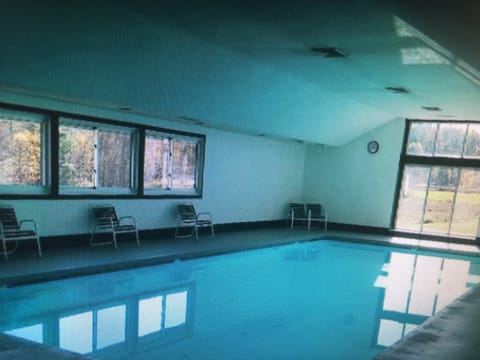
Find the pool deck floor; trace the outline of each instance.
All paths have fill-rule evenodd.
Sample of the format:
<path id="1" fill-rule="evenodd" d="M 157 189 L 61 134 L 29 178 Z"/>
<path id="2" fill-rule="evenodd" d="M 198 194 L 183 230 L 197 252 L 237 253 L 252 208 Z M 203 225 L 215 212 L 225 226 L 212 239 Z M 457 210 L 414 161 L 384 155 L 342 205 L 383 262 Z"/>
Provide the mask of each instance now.
<path id="1" fill-rule="evenodd" d="M 27 251 L 13 254 L 8 261 L 0 260 L 0 287 L 16 286 L 30 283 L 156 264 L 227 253 L 322 239 L 329 239 L 413 248 L 423 248 L 480 256 L 480 252 L 477 246 L 448 244 L 431 241 L 403 238 L 397 238 L 357 233 L 310 231 L 299 229 L 276 228 L 270 229 L 218 233 L 215 237 L 202 233 L 199 239 L 190 238 L 178 239 L 173 238 L 151 239 L 144 239 L 138 248 L 133 241 L 125 239 L 120 242 L 117 251 L 110 246 L 46 249 L 42 258 L 33 252 Z M 378 356 L 378 360 L 403 359 L 453 359 L 457 360 L 470 359 L 480 359 L 480 286 L 476 286 L 460 298 L 388 349 Z M 12 337 L 0 334 L 0 359 L 81 359 L 85 357 L 16 339 Z"/>

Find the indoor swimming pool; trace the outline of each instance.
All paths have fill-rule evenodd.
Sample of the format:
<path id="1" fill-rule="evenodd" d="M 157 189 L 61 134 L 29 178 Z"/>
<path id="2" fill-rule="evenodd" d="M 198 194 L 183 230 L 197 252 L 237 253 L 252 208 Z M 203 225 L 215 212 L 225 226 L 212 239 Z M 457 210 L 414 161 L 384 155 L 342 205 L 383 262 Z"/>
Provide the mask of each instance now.
<path id="1" fill-rule="evenodd" d="M 450 303 L 480 281 L 480 258 L 339 241 L 321 240 L 191 260 L 173 262 L 168 264 L 0 289 L 0 332 L 99 359 L 349 359 L 371 359 Z"/>

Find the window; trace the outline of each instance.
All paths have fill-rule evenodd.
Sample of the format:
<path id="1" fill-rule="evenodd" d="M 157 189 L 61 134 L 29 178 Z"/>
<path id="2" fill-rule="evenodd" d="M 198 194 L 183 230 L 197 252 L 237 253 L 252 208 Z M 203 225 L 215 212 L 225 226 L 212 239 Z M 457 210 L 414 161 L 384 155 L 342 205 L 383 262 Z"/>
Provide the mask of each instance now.
<path id="1" fill-rule="evenodd" d="M 138 336 L 141 337 L 154 333 L 158 333 L 167 329 L 182 326 L 187 323 L 188 305 L 188 291 L 185 291 L 169 293 L 152 297 L 139 300 L 138 309 Z"/>
<path id="2" fill-rule="evenodd" d="M 136 152 L 136 133 L 135 129 L 82 122 L 62 118 L 59 128 L 59 182 L 61 193 L 73 193 L 84 192 L 126 194 L 135 192 L 134 159 Z"/>
<path id="3" fill-rule="evenodd" d="M 431 122 L 411 121 L 407 123 L 408 129 L 408 136 L 405 152 L 402 156 L 402 179 L 398 197 L 398 203 L 396 211 L 395 228 L 406 232 L 427 233 L 448 236 L 467 238 L 474 238 L 477 233 L 478 219 L 480 215 L 480 124 L 469 122 Z"/>
<path id="4" fill-rule="evenodd" d="M 64 197 L 86 197 L 197 197 L 202 196 L 203 170 L 205 143 L 205 136 L 196 134 L 156 128 L 118 121 L 75 115 L 40 109 L 36 110 L 20 106 L 1 104 L 0 113 L 0 195 L 13 198 Z"/>
<path id="5" fill-rule="evenodd" d="M 2 192 L 13 193 L 45 193 L 47 190 L 48 177 L 46 153 L 47 146 L 46 141 L 46 128 L 47 124 L 46 120 L 43 116 L 34 114 L 7 110 L 0 110 L 0 185 Z"/>
<path id="6" fill-rule="evenodd" d="M 471 281 L 474 272 L 473 268 L 474 264 L 469 261 L 452 258 L 397 252 L 391 252 L 387 261 L 382 268 L 381 273 L 375 282 L 375 286 L 383 289 L 379 313 L 379 322 L 377 344 L 383 346 L 390 346 L 433 315 L 438 313 L 445 307 L 467 291 L 473 285 Z"/>
<path id="7" fill-rule="evenodd" d="M 202 137 L 194 137 L 175 135 L 151 131 L 147 131 L 145 141 L 144 180 L 144 188 L 146 194 L 170 194 L 177 195 L 186 194 L 199 195 L 201 190 L 201 165 L 203 162 L 203 147 L 204 142 Z"/>
<path id="8" fill-rule="evenodd" d="M 87 354 L 109 346 L 125 342 L 126 338 L 126 305 L 123 304 L 101 309 L 96 309 L 59 318 L 59 344 L 60 348 L 75 352 L 82 354 Z"/>

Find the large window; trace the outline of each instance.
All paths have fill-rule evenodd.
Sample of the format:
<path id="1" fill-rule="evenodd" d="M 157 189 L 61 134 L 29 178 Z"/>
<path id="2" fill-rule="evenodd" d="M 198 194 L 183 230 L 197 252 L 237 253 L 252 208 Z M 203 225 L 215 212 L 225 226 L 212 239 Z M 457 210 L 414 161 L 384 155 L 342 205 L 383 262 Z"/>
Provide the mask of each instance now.
<path id="1" fill-rule="evenodd" d="M 146 197 L 198 197 L 202 195 L 202 186 L 205 143 L 205 136 L 196 134 L 144 126 L 137 124 L 37 109 L 1 104 L 0 113 L 0 195 L 15 198 L 44 197 Z"/>
<path id="2" fill-rule="evenodd" d="M 199 194 L 201 182 L 200 171 L 203 154 L 203 141 L 200 137 L 175 136 L 168 134 L 152 131 L 148 131 L 146 135 L 145 144 L 144 179 L 144 186 L 146 194 L 159 194 L 163 193 L 182 194 Z"/>
<path id="3" fill-rule="evenodd" d="M 47 185 L 48 175 L 46 153 L 46 119 L 40 115 L 6 110 L 0 110 L 0 187 L 2 192 L 17 193 L 42 193 L 46 191 L 45 186 Z"/>
<path id="4" fill-rule="evenodd" d="M 401 186 L 399 193 L 395 224 L 395 228 L 400 230 L 419 233 L 429 233 L 447 236 L 472 238 L 476 236 L 480 211 L 480 124 L 468 122 L 431 122 L 409 121 L 408 126 L 408 137 L 405 150 L 402 158 L 403 166 Z"/>
<path id="5" fill-rule="evenodd" d="M 109 126 L 62 119 L 59 128 L 59 182 L 61 191 L 66 193 L 89 189 L 96 192 L 130 193 L 135 190 L 134 163 L 134 156 L 136 152 L 136 133 L 134 129 L 123 127 L 109 127 Z"/>

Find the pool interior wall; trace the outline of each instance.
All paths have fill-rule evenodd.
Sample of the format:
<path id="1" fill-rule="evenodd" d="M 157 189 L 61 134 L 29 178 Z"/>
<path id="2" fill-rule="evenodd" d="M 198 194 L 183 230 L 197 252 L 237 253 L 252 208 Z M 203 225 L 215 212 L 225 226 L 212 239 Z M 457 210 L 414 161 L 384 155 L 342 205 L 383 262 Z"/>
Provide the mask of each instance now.
<path id="1" fill-rule="evenodd" d="M 220 234 L 216 237 L 202 236 L 199 241 L 191 239 L 180 240 L 176 239 L 159 244 L 155 242 L 145 242 L 139 250 L 121 242 L 119 251 L 108 248 L 80 249 L 74 253 L 70 251 L 47 253 L 43 259 L 31 257 L 27 254 L 19 254 L 12 258 L 10 262 L 1 264 L 4 286 L 15 286 L 17 281 L 28 281 L 28 269 L 31 273 L 43 274 L 52 277 L 54 273 L 59 277 L 82 275 L 85 271 L 82 267 L 88 267 L 94 272 L 105 270 L 116 270 L 122 267 L 140 266 L 152 263 L 170 262 L 176 259 L 189 258 L 278 245 L 324 238 L 340 237 L 345 241 L 358 242 L 358 234 L 323 233 L 315 231 L 272 229 L 259 231 Z M 32 346 L 3 336 L 0 339 L 0 358 L 10 358 L 14 350 L 16 359 L 31 358 Z M 362 236 L 362 242 L 381 244 L 387 244 L 392 243 L 392 239 L 375 236 Z M 52 358 L 51 349 L 40 346 L 33 346 L 38 353 L 37 359 Z M 457 248 L 455 252 L 477 255 L 476 247 Z M 406 247 L 416 247 L 422 244 L 406 243 Z M 38 276 L 34 276 L 29 282 L 39 281 Z M 60 353 L 55 349 L 55 358 L 60 358 Z M 388 350 L 382 359 L 389 359 Z M 409 352 L 416 347 L 409 344 Z M 462 344 L 457 345 L 457 349 L 465 348 Z M 471 291 L 468 295 L 473 296 L 477 292 Z M 66 354 L 67 358 L 78 355 Z M 437 338 L 437 342 L 441 342 L 442 338 Z M 462 355 L 454 358 L 463 359 Z M 118 264 L 117 269 L 112 264 Z M 75 269 L 80 269 L 76 274 Z"/>

